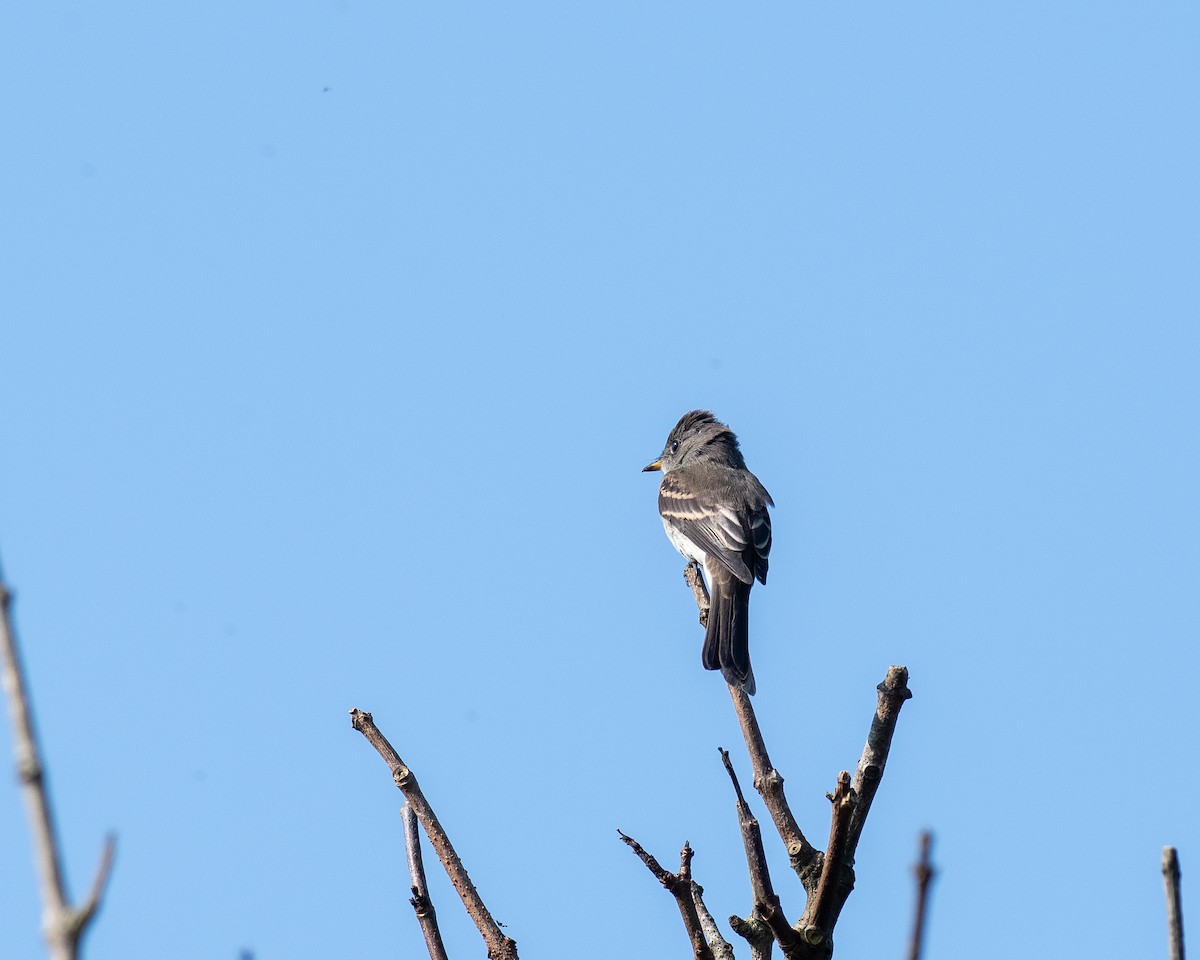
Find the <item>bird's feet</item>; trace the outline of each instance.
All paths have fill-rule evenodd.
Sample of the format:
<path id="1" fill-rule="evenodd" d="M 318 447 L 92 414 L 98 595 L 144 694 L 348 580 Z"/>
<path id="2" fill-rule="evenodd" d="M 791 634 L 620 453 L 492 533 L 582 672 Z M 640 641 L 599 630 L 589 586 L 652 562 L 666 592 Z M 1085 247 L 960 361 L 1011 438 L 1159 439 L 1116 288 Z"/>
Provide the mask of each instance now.
<path id="1" fill-rule="evenodd" d="M 697 561 L 693 560 L 686 565 L 684 574 L 685 579 L 692 591 L 699 610 L 699 619 L 701 626 L 707 626 L 710 605 L 708 592 L 704 580 L 701 566 Z"/>

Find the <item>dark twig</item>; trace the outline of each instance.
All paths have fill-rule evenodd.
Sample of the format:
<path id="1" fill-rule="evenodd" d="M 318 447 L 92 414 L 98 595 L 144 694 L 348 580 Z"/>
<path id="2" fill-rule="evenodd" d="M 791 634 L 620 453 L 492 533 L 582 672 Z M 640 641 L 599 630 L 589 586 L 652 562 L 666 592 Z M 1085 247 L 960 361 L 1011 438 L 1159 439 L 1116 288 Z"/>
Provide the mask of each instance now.
<path id="1" fill-rule="evenodd" d="M 841 771 L 835 791 L 829 798 L 832 803 L 830 834 L 827 848 L 823 856 L 819 882 L 815 894 L 810 899 L 799 925 L 805 940 L 812 947 L 831 951 L 831 936 L 836 917 L 838 891 L 842 880 L 841 873 L 847 863 L 847 852 L 851 819 L 856 801 L 848 771 Z"/>
<path id="2" fill-rule="evenodd" d="M 693 949 L 694 960 L 714 960 L 714 953 L 706 938 L 697 906 L 694 892 L 696 887 L 691 875 L 691 861 L 694 855 L 689 843 L 685 843 L 681 851 L 681 864 L 679 873 L 673 874 L 663 868 L 659 862 L 635 840 L 618 830 L 619 836 L 633 851 L 662 885 L 675 898 Z"/>
<path id="3" fill-rule="evenodd" d="M 755 783 L 788 850 L 790 860 L 808 895 L 805 911 L 795 928 L 801 932 L 814 957 L 832 950 L 831 935 L 840 912 L 854 885 L 854 855 L 869 809 L 882 777 L 900 708 L 912 696 L 907 687 L 907 668 L 893 665 L 878 688 L 877 707 L 853 783 L 839 783 L 831 825 L 830 847 L 823 853 L 815 849 L 801 833 L 783 793 L 783 778 L 771 765 L 750 699 L 740 688 L 730 687 L 730 692 L 754 770 Z"/>
<path id="4" fill-rule="evenodd" d="M 52 960 L 76 960 L 81 940 L 101 905 L 108 883 L 115 854 L 115 837 L 108 835 L 89 896 L 79 908 L 72 907 L 68 898 L 60 848 L 52 812 L 45 772 L 40 756 L 30 699 L 10 613 L 11 594 L 0 579 L 0 644 L 3 648 L 3 684 L 9 705 L 17 769 L 30 822 L 43 906 L 44 933 Z"/>
<path id="5" fill-rule="evenodd" d="M 739 687 L 729 686 L 730 693 L 751 761 L 754 787 L 762 797 L 788 853 L 791 866 L 800 878 L 810 898 L 816 883 L 816 869 L 820 854 L 803 835 L 784 795 L 782 775 L 772 766 L 749 696 Z M 691 588 L 699 610 L 701 624 L 706 624 L 709 608 L 709 596 L 698 564 L 692 560 L 685 569 L 685 579 Z"/>
<path id="6" fill-rule="evenodd" d="M 743 733 L 752 767 L 753 783 L 763 800 L 787 851 L 792 868 L 796 872 L 810 897 L 816 886 L 820 854 L 803 834 L 788 804 L 783 788 L 784 777 L 772 766 L 750 698 L 740 687 L 728 686 L 738 721 Z"/>
<path id="7" fill-rule="evenodd" d="M 745 740 L 752 767 L 754 785 L 764 801 L 808 898 L 804 913 L 792 929 L 801 937 L 796 955 L 819 960 L 832 954 L 832 931 L 854 884 L 854 856 L 865 822 L 882 777 L 901 705 L 912 696 L 907 687 L 908 670 L 902 666 L 891 666 L 878 689 L 877 709 L 852 782 L 847 772 L 841 773 L 835 795 L 829 845 L 825 853 L 816 849 L 802 833 L 784 794 L 782 775 L 773 767 L 749 696 L 740 687 L 729 687 L 736 715 Z M 771 941 L 764 933 L 771 928 L 756 909 L 749 918 L 730 917 L 732 928 L 749 942 L 755 960 L 769 954 Z M 698 565 L 693 562 L 685 570 L 685 577 L 697 604 L 702 625 L 707 621 L 710 600 Z M 756 905 L 765 891 L 771 891 L 769 877 L 756 871 L 753 843 L 746 847 Z M 791 938 L 786 934 L 777 938 L 787 957 Z M 740 806 L 745 804 L 734 778 Z M 748 831 L 743 823 L 744 843 Z"/>
<path id="8" fill-rule="evenodd" d="M 858 763 L 852 785 L 857 799 L 857 805 L 851 818 L 848 854 L 853 857 L 872 803 L 882 778 L 901 706 L 913 696 L 907 686 L 908 670 L 902 666 L 890 666 L 882 683 L 877 686 L 877 707 L 863 752 Z"/>
<path id="9" fill-rule="evenodd" d="M 696 601 L 699 613 L 699 619 L 701 626 L 707 626 L 710 604 L 709 595 L 703 577 L 700 565 L 695 561 L 690 561 L 685 568 L 684 577 L 690 588 Z"/>
<path id="10" fill-rule="evenodd" d="M 931 862 L 931 849 L 932 837 L 930 832 L 926 831 L 920 835 L 920 850 L 919 859 L 914 869 L 917 880 L 917 894 L 913 927 L 908 960 L 920 960 L 923 945 L 925 921 L 928 908 L 928 891 L 935 872 Z"/>
<path id="11" fill-rule="evenodd" d="M 772 937 L 780 944 L 785 956 L 790 956 L 799 947 L 799 937 L 787 922 L 771 880 L 759 825 L 746 802 L 727 750 L 720 749 L 721 758 L 736 794 L 736 806 L 749 872 L 754 904 L 752 917 L 761 921 L 769 930 Z M 745 932 L 752 935 L 760 932 L 751 924 Z"/>
<path id="12" fill-rule="evenodd" d="M 913 696 L 907 686 L 908 674 L 907 668 L 902 666 L 890 666 L 884 679 L 877 687 L 877 706 L 852 784 L 855 802 L 850 818 L 849 831 L 840 883 L 830 920 L 830 931 L 835 925 L 840 912 L 854 887 L 855 877 L 853 869 L 855 854 L 871 805 L 881 782 L 901 706 Z"/>
<path id="13" fill-rule="evenodd" d="M 1162 862 L 1167 909 L 1170 960 L 1184 960 L 1184 944 L 1181 899 L 1181 871 L 1176 847 L 1164 847 Z"/>
<path id="14" fill-rule="evenodd" d="M 437 921 L 436 912 L 429 896 L 421 849 L 417 815 L 410 804 L 405 803 L 401 810 L 412 896 L 410 900 L 421 928 L 431 960 L 448 960 Z"/>
<path id="15" fill-rule="evenodd" d="M 420 788 L 415 776 L 403 762 L 395 750 L 375 725 L 371 714 L 353 708 L 350 712 L 353 728 L 361 732 L 386 762 L 396 785 L 403 793 L 422 825 L 435 852 L 449 876 L 469 915 L 484 938 L 490 960 L 517 960 L 516 942 L 502 932 L 483 902 L 448 837 Z"/>

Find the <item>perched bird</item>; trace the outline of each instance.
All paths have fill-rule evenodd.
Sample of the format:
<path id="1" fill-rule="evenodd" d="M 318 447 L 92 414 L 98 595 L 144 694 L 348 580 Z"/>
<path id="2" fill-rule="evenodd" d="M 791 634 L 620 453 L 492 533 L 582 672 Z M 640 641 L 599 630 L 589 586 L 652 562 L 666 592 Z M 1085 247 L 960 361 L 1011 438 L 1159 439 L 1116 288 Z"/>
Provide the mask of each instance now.
<path id="1" fill-rule="evenodd" d="M 658 505 L 667 536 L 680 553 L 703 568 L 711 597 L 702 657 L 705 669 L 720 669 L 727 683 L 753 694 L 756 688 L 748 650 L 748 600 L 755 578 L 765 584 L 771 543 L 771 524 L 767 506 L 775 506 L 767 490 L 747 468 L 735 434 L 709 411 L 695 410 L 684 415 L 669 435 L 661 456 L 642 471 L 662 471 Z"/>

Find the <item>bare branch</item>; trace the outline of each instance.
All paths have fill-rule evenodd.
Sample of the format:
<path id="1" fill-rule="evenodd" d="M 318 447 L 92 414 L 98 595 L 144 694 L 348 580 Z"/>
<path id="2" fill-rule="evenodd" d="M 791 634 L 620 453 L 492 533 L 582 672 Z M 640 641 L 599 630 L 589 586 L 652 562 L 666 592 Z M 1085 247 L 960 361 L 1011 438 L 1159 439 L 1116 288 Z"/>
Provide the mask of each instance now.
<path id="1" fill-rule="evenodd" d="M 713 952 L 714 960 L 735 960 L 731 944 L 725 940 L 718 927 L 715 920 L 703 900 L 703 888 L 693 879 L 691 883 L 693 900 L 697 911 L 703 933 Z"/>
<path id="2" fill-rule="evenodd" d="M 412 895 L 410 902 L 413 907 L 424 937 L 431 960 L 448 960 L 438 925 L 434 907 L 429 897 L 421 850 L 417 816 L 410 804 L 406 803 L 400 808 L 406 847 Z"/>
<path id="3" fill-rule="evenodd" d="M 765 921 L 752 912 L 748 918 L 742 918 L 732 914 L 728 919 L 733 931 L 747 941 L 751 952 L 751 960 L 767 960 L 771 957 L 775 942 L 775 937 L 771 929 Z"/>
<path id="4" fill-rule="evenodd" d="M 659 862 L 634 839 L 618 830 L 619 836 L 642 861 L 665 889 L 673 895 L 680 911 L 687 934 L 692 945 L 694 960 L 714 960 L 714 953 L 707 940 L 696 903 L 696 886 L 691 875 L 691 862 L 694 852 L 686 841 L 681 851 L 681 865 L 679 873 L 673 874 L 663 868 Z"/>
<path id="5" fill-rule="evenodd" d="M 504 934 L 484 904 L 447 835 L 424 795 L 413 773 L 403 762 L 395 750 L 375 725 L 371 714 L 357 709 L 351 709 L 352 727 L 363 734 L 387 764 L 397 787 L 401 790 L 421 823 L 432 846 L 460 897 L 469 915 L 484 939 L 490 960 L 517 960 L 516 942 Z"/>
<path id="6" fill-rule="evenodd" d="M 10 616 L 11 595 L 6 586 L 0 582 L 0 639 L 3 643 L 5 660 L 3 677 L 13 731 L 17 771 L 29 815 L 40 879 L 43 908 L 48 917 L 63 913 L 68 907 L 54 822 L 46 786 L 22 664 Z"/>
<path id="7" fill-rule="evenodd" d="M 903 702 L 912 696 L 907 687 L 908 670 L 902 666 L 891 666 L 878 689 L 878 705 L 852 785 L 848 784 L 840 807 L 835 808 L 834 825 L 842 824 L 842 832 L 838 835 L 837 860 L 827 864 L 828 854 L 817 850 L 802 833 L 783 792 L 783 776 L 772 766 L 749 696 L 738 687 L 730 686 L 730 693 L 752 765 L 755 788 L 762 797 L 809 899 L 798 927 L 805 930 L 806 938 L 816 937 L 808 945 L 819 953 L 832 949 L 828 938 L 854 885 L 853 857 L 872 803 L 882 777 L 898 715 Z M 685 579 L 694 594 L 702 624 L 706 623 L 710 601 L 698 564 L 691 562 L 685 570 Z M 737 921 L 733 928 L 741 935 L 754 934 L 753 918 Z M 818 926 L 809 921 L 816 917 L 817 891 L 823 887 L 825 893 L 819 904 L 824 922 Z"/>
<path id="8" fill-rule="evenodd" d="M 883 775 L 900 710 L 903 704 L 913 696 L 907 686 L 908 670 L 902 666 L 890 666 L 883 682 L 877 686 L 877 708 L 855 773 L 853 788 L 858 801 L 851 820 L 848 854 L 853 859 L 867 816 Z"/>
<path id="9" fill-rule="evenodd" d="M 60 848 L 38 744 L 32 708 L 16 638 L 10 615 L 11 593 L 0 579 L 0 645 L 4 662 L 2 680 L 9 706 L 17 770 L 29 818 L 42 898 L 44 924 L 43 931 L 53 960 L 76 960 L 81 939 L 102 903 L 115 854 L 115 839 L 110 835 L 107 839 L 90 895 L 81 907 L 72 909 L 68 898 Z"/>
<path id="10" fill-rule="evenodd" d="M 89 896 L 77 912 L 77 922 L 81 927 L 81 933 L 98 909 L 105 893 L 115 858 L 116 850 L 116 835 L 110 832 L 105 838 L 105 842 Z"/>
<path id="11" fill-rule="evenodd" d="M 917 880 L 917 895 L 914 921 L 909 953 L 909 960 L 920 960 L 922 950 L 925 922 L 928 906 L 928 890 L 935 872 L 930 859 L 932 838 L 931 833 L 925 830 L 920 836 L 920 856 L 914 870 Z"/>
<path id="12" fill-rule="evenodd" d="M 1181 871 L 1176 847 L 1169 846 L 1164 848 L 1162 860 L 1162 868 L 1167 906 L 1170 960 L 1184 960 L 1184 946 L 1181 899 Z"/>
<path id="13" fill-rule="evenodd" d="M 783 788 L 784 778 L 771 764 L 750 698 L 740 687 L 728 686 L 738 721 L 743 733 L 752 767 L 754 786 L 761 796 L 787 850 L 792 869 L 796 872 L 810 897 L 816 886 L 820 855 L 803 834 L 787 802 Z"/>
<path id="14" fill-rule="evenodd" d="M 735 772 L 730 761 L 728 751 L 720 749 L 722 761 L 735 791 L 738 818 L 747 860 L 754 903 L 752 919 L 760 920 L 768 929 L 772 937 L 780 944 L 785 956 L 789 956 L 799 947 L 799 936 L 789 925 L 780 904 L 780 900 L 773 887 L 763 846 L 760 827 L 744 798 Z M 759 935 L 759 930 L 756 925 L 748 924 L 742 934 Z"/>
<path id="15" fill-rule="evenodd" d="M 872 802 L 881 782 L 901 706 L 913 696 L 907 685 L 908 669 L 902 666 L 890 666 L 884 679 L 877 687 L 877 707 L 871 723 L 866 743 L 857 766 L 852 786 L 855 802 L 850 817 L 848 836 L 836 899 L 830 917 L 828 931 L 832 930 L 855 884 L 854 857 Z"/>
<path id="16" fill-rule="evenodd" d="M 754 787 L 762 797 L 788 853 L 791 866 L 800 878 L 810 898 L 815 887 L 820 854 L 804 836 L 787 802 L 783 788 L 783 777 L 772 765 L 749 696 L 739 687 L 729 686 L 730 693 L 751 761 Z M 685 569 L 684 575 L 696 601 L 702 626 L 706 625 L 709 609 L 709 597 L 699 564 L 692 560 Z"/>
<path id="17" fill-rule="evenodd" d="M 815 948 L 822 948 L 823 952 L 832 952 L 831 934 L 836 920 L 839 889 L 842 885 L 842 871 L 848 863 L 847 854 L 851 819 L 856 803 L 848 771 L 841 771 L 835 791 L 829 798 L 832 803 L 830 834 L 827 848 L 823 856 L 819 882 L 815 894 L 810 899 L 799 925 L 807 944 Z"/>

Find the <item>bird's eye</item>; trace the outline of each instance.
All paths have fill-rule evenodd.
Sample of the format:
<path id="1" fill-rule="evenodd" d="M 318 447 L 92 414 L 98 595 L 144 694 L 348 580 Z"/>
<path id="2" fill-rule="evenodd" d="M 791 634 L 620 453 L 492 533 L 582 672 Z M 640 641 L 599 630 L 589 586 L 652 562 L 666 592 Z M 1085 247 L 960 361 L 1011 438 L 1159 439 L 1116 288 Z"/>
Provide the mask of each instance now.
<path id="1" fill-rule="evenodd" d="M 681 442 L 677 439 L 674 440 L 672 440 L 669 446 L 670 453 L 673 454 L 677 452 Z"/>

